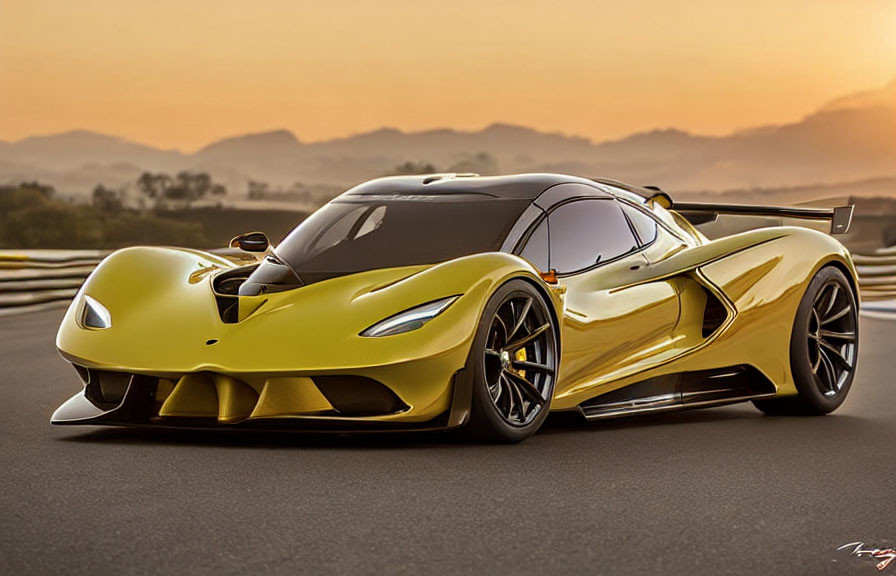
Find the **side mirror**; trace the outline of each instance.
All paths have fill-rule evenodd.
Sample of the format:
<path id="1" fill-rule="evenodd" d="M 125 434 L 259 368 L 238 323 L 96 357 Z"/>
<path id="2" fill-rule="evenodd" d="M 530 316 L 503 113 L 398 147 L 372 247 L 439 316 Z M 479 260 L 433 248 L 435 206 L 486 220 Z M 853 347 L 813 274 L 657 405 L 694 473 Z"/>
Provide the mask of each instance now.
<path id="1" fill-rule="evenodd" d="M 247 252 L 263 252 L 267 251 L 270 245 L 269 240 L 265 234 L 261 232 L 252 232 L 240 235 L 233 238 L 230 243 L 230 248 L 238 248 Z"/>

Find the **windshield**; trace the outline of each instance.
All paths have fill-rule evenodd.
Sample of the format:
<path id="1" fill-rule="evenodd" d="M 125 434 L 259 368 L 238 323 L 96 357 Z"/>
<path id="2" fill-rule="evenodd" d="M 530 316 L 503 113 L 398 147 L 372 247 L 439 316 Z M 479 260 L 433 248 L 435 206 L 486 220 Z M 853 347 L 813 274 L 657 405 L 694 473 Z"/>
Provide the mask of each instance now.
<path id="1" fill-rule="evenodd" d="M 302 282 L 307 284 L 328 278 L 372 269 L 436 263 L 472 254 L 499 250 L 507 233 L 530 201 L 514 199 L 502 199 L 470 194 L 448 196 L 386 196 L 347 198 L 331 202 L 310 216 L 289 234 L 276 249 L 276 256 L 294 270 Z"/>

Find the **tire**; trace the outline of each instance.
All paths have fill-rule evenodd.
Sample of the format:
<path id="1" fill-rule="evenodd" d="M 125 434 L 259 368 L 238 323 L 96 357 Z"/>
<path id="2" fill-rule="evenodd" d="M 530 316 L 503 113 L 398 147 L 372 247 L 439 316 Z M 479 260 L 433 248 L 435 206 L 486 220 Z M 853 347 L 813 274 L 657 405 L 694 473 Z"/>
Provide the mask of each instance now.
<path id="1" fill-rule="evenodd" d="M 473 383 L 470 419 L 462 434 L 469 440 L 494 443 L 517 443 L 529 437 L 541 427 L 549 412 L 559 360 L 557 328 L 547 304 L 535 287 L 525 280 L 516 279 L 503 284 L 492 296 L 483 311 L 471 349 L 469 365 L 473 368 Z"/>
<path id="2" fill-rule="evenodd" d="M 811 281 L 800 303 L 794 323 L 790 345 L 791 371 L 798 392 L 796 396 L 753 401 L 755 406 L 764 413 L 771 415 L 822 415 L 832 412 L 842 404 L 852 384 L 857 363 L 859 338 L 857 301 L 851 286 L 845 275 L 837 267 L 829 266 L 821 269 Z"/>

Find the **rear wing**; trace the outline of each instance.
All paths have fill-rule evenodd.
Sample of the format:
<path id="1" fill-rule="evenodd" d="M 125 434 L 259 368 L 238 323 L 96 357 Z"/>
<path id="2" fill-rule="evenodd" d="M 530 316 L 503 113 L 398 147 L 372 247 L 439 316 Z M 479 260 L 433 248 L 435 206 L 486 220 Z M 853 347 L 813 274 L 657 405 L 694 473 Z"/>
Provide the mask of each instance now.
<path id="1" fill-rule="evenodd" d="M 777 217 L 825 221 L 831 221 L 830 234 L 845 234 L 849 230 L 853 215 L 854 205 L 849 205 L 832 208 L 814 208 L 767 206 L 681 202 L 673 202 L 671 208 L 680 214 L 694 225 L 714 221 L 720 214 L 731 215 Z"/>

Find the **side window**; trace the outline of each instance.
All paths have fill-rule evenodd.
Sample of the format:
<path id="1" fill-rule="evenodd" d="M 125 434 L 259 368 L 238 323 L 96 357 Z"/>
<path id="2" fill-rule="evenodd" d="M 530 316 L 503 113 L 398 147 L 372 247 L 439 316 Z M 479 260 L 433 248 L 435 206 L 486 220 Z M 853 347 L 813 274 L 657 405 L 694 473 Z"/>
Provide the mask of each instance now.
<path id="1" fill-rule="evenodd" d="M 550 214 L 550 266 L 560 273 L 570 273 L 589 268 L 600 262 L 611 260 L 627 253 L 637 248 L 637 243 L 618 203 L 611 199 L 585 199 L 562 205 Z"/>
<path id="2" fill-rule="evenodd" d="M 524 248 L 520 254 L 521 257 L 527 260 L 541 271 L 549 271 L 548 218 L 543 218 L 529 237 Z"/>
<path id="3" fill-rule="evenodd" d="M 628 217 L 634 228 L 641 242 L 642 246 L 652 243 L 656 239 L 657 233 L 657 224 L 655 220 L 638 209 L 622 203 L 623 210 Z"/>

